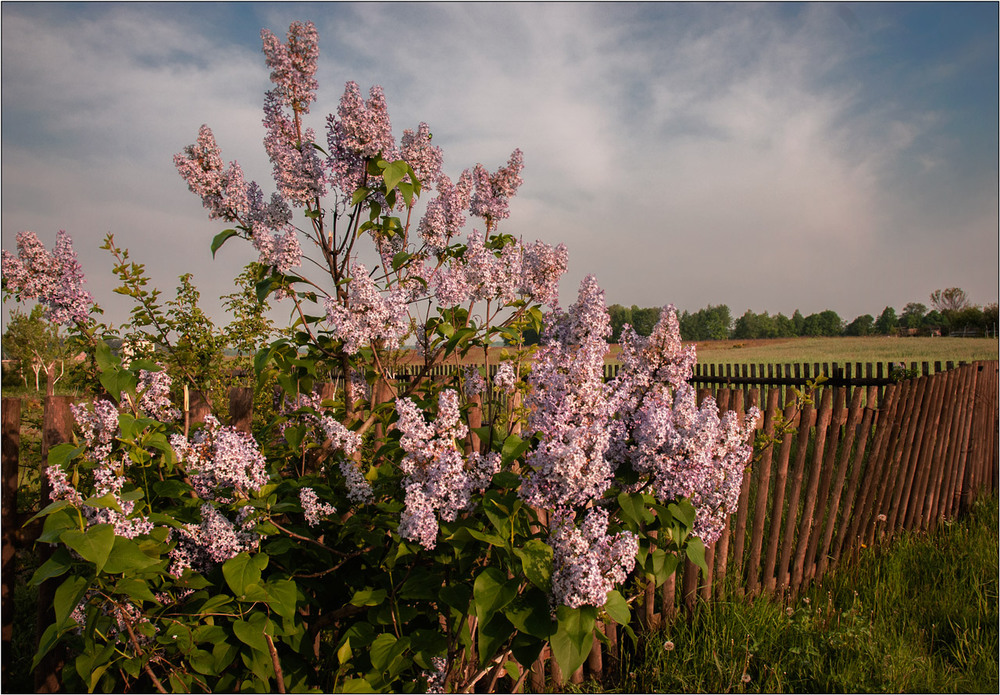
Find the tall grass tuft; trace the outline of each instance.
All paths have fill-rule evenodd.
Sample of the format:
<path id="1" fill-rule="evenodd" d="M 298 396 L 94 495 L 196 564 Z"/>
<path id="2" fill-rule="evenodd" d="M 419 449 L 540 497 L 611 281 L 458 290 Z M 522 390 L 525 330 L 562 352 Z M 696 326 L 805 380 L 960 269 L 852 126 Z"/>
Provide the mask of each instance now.
<path id="1" fill-rule="evenodd" d="M 677 619 L 671 626 L 644 639 L 636 650 L 624 656 L 619 677 L 600 691 L 611 692 L 998 692 L 999 617 L 998 608 L 998 499 L 993 495 L 978 500 L 970 515 L 959 521 L 941 524 L 933 533 L 904 534 L 886 548 L 868 550 L 855 564 L 842 566 L 787 605 L 777 600 L 733 601 L 700 606 L 692 620 Z"/>

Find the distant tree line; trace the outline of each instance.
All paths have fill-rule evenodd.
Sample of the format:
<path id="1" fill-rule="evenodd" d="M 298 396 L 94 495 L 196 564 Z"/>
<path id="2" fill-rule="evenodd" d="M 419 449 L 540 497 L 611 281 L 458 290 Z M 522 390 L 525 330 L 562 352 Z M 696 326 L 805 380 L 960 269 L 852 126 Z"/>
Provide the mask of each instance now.
<path id="1" fill-rule="evenodd" d="M 931 307 L 917 302 L 908 303 L 898 315 L 893 307 L 886 306 L 877 318 L 869 314 L 860 315 L 848 323 L 831 309 L 804 316 L 797 310 L 789 317 L 782 314 L 756 313 L 750 310 L 734 320 L 727 305 L 708 306 L 695 312 L 683 311 L 679 316 L 681 338 L 691 341 L 772 338 L 812 336 L 929 335 L 997 336 L 998 304 L 992 303 L 981 307 L 970 303 L 964 291 L 957 287 L 933 292 L 930 297 Z M 629 324 L 641 335 L 649 335 L 659 318 L 660 308 L 625 307 L 617 303 L 608 307 L 612 329 L 611 342 L 619 342 L 623 325 Z"/>

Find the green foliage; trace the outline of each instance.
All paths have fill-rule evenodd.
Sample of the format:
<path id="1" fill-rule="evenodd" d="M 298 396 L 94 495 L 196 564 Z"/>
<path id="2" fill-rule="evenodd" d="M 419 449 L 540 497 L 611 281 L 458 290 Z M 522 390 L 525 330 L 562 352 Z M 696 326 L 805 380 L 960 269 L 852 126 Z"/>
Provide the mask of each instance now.
<path id="1" fill-rule="evenodd" d="M 692 314 L 686 311 L 681 314 L 679 318 L 681 336 L 685 340 L 693 341 L 716 340 L 723 340 L 729 337 L 729 333 L 732 320 L 728 305 L 722 305 L 714 306 L 710 305 Z"/>

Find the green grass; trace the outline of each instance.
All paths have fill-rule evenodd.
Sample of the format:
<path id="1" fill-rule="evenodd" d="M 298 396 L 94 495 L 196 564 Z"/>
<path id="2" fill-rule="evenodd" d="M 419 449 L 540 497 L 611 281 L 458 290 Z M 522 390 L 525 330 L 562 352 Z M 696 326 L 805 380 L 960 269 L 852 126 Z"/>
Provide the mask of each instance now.
<path id="1" fill-rule="evenodd" d="M 879 337 L 800 338 L 738 341 L 710 341 L 697 344 L 698 361 L 705 363 L 818 363 L 873 362 L 954 362 L 998 359 L 998 339 L 935 337 Z"/>
<path id="2" fill-rule="evenodd" d="M 867 551 L 854 566 L 840 568 L 788 606 L 772 600 L 736 601 L 701 607 L 692 620 L 678 619 L 673 625 L 646 638 L 636 653 L 624 656 L 620 678 L 602 688 L 591 682 L 584 689 L 617 692 L 998 692 L 998 505 L 996 495 L 978 501 L 969 518 L 941 526 L 932 534 L 905 534 L 887 548 Z"/>

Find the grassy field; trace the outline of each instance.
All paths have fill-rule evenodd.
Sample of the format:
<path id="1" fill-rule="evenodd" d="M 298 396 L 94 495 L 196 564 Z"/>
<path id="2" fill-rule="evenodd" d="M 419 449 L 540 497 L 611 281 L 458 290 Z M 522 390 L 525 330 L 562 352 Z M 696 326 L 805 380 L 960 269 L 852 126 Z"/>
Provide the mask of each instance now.
<path id="1" fill-rule="evenodd" d="M 934 533 L 905 534 L 888 547 L 869 550 L 855 565 L 839 568 L 789 605 L 770 600 L 719 602 L 708 609 L 703 606 L 690 621 L 682 619 L 645 640 L 635 652 L 624 656 L 620 678 L 602 687 L 590 682 L 581 687 L 588 692 L 998 692 L 998 505 L 996 495 L 980 499 L 968 517 L 941 525 Z"/>
<path id="2" fill-rule="evenodd" d="M 925 337 L 878 337 L 798 338 L 734 341 L 705 341 L 697 344 L 698 361 L 702 363 L 808 363 L 883 362 L 953 362 L 998 359 L 998 343 L 996 339 L 976 338 Z"/>

